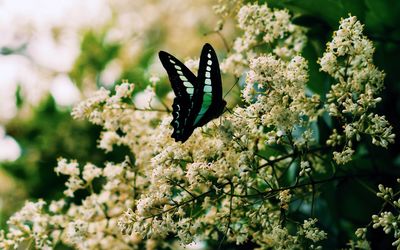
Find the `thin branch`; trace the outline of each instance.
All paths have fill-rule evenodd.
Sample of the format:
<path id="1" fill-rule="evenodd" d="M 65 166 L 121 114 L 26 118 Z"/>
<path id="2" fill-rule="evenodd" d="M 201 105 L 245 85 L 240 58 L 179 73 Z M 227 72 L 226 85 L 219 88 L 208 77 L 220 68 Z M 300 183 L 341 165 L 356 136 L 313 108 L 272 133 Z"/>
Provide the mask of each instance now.
<path id="1" fill-rule="evenodd" d="M 258 167 L 258 170 L 267 166 L 275 163 L 286 159 L 292 157 L 296 157 L 301 154 L 298 152 L 294 152 L 280 157 L 273 160 L 270 160 L 265 157 L 263 157 L 259 155 L 257 155 L 267 161 L 268 162 Z M 330 148 L 328 147 L 319 147 L 317 148 L 311 149 L 307 152 L 304 154 L 309 154 L 320 151 L 325 150 Z"/>
<path id="2" fill-rule="evenodd" d="M 311 209 L 310 213 L 311 215 L 309 216 L 313 217 L 314 213 L 315 197 L 315 193 L 316 193 L 315 189 L 315 185 L 314 181 L 312 177 L 308 172 L 307 174 L 310 180 L 312 187 L 312 194 Z"/>
<path id="3" fill-rule="evenodd" d="M 295 189 L 311 185 L 323 184 L 324 183 L 339 180 L 354 178 L 368 177 L 377 176 L 374 174 L 367 174 L 361 175 L 354 175 L 334 176 L 326 179 L 303 183 L 298 184 L 286 187 L 276 188 L 278 189 L 272 189 L 268 191 L 264 192 L 261 192 L 257 194 L 242 195 L 236 194 L 232 194 L 236 197 L 245 198 L 257 197 L 261 197 L 260 196 L 265 198 L 272 194 L 272 193 L 276 193 L 282 191 Z"/>
<path id="4" fill-rule="evenodd" d="M 220 249 L 225 239 L 226 237 L 227 239 L 230 227 L 232 214 L 232 206 L 233 202 L 234 186 L 232 182 L 229 182 L 231 187 L 231 193 L 229 209 L 228 222 L 226 230 L 224 235 L 219 245 L 218 249 Z"/>
<path id="5" fill-rule="evenodd" d="M 215 190 L 216 189 L 212 188 L 206 192 L 203 193 L 188 200 L 178 204 L 177 205 L 166 210 L 160 212 L 156 214 L 153 214 L 149 216 L 144 218 L 143 220 L 149 219 L 160 216 L 163 214 L 178 208 L 182 206 L 186 205 L 196 200 L 204 197 L 215 191 Z M 226 183 L 219 186 L 218 187 L 218 188 L 222 188 L 230 183 Z"/>
<path id="6" fill-rule="evenodd" d="M 376 195 L 377 191 L 376 191 L 372 188 L 360 180 L 355 180 L 358 182 L 369 191 L 375 195 Z M 389 204 L 398 211 L 399 211 L 399 210 L 395 204 L 390 200 L 383 199 L 385 200 L 385 205 L 388 204 Z M 394 198 L 394 195 L 393 196 Z"/>
<path id="7" fill-rule="evenodd" d="M 184 187 L 178 183 L 178 182 L 168 178 L 165 178 L 173 184 L 179 187 L 189 194 L 192 198 L 195 198 L 195 195 L 194 195 Z"/>

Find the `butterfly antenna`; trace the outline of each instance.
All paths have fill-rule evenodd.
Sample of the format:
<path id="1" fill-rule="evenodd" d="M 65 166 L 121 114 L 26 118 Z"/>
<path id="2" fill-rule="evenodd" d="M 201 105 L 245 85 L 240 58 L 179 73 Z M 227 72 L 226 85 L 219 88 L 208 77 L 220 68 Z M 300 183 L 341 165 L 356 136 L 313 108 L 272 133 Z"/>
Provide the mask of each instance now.
<path id="1" fill-rule="evenodd" d="M 241 77 L 236 77 L 236 81 L 235 82 L 228 91 L 229 92 L 225 93 L 224 98 L 231 92 L 229 91 L 232 91 L 234 87 L 235 87 L 238 82 L 240 78 Z"/>
<path id="2" fill-rule="evenodd" d="M 172 112 L 168 107 L 162 100 L 161 98 L 158 98 L 159 102 L 164 106 L 165 110 L 165 112 L 170 113 Z M 157 109 L 153 108 L 151 104 L 153 100 L 153 95 L 150 99 L 148 104 L 151 110 L 155 110 Z"/>
<path id="3" fill-rule="evenodd" d="M 227 111 L 231 114 L 233 114 L 232 110 L 230 108 L 226 107 L 225 108 L 225 109 L 223 113 L 225 113 Z"/>
<path id="4" fill-rule="evenodd" d="M 219 36 L 222 41 L 227 52 L 228 53 L 230 52 L 230 48 L 227 42 L 227 41 L 220 31 L 221 30 L 215 30 L 204 34 L 204 36 L 207 36 L 211 34 L 215 33 Z"/>
<path id="5" fill-rule="evenodd" d="M 168 113 L 171 113 L 172 112 L 169 108 L 164 102 L 161 98 L 159 100 L 160 102 L 165 108 Z"/>
<path id="6" fill-rule="evenodd" d="M 225 38 L 220 31 L 221 30 L 217 30 L 216 33 L 221 39 L 224 45 L 227 52 L 228 53 L 230 52 L 230 48 Z"/>

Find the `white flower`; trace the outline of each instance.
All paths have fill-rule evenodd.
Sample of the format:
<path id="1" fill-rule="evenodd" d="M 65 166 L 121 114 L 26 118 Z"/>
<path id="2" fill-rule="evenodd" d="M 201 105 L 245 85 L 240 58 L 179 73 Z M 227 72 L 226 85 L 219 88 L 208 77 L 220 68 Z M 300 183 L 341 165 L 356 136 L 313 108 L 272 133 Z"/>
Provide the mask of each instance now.
<path id="1" fill-rule="evenodd" d="M 99 148 L 101 148 L 105 150 L 107 152 L 111 152 L 114 144 L 119 145 L 121 137 L 114 131 L 106 131 L 101 133 L 101 137 L 99 141 Z"/>
<path id="2" fill-rule="evenodd" d="M 132 93 L 134 89 L 134 84 L 129 83 L 125 82 L 121 83 L 123 84 L 117 85 L 116 84 L 115 91 L 116 91 L 115 96 L 120 99 L 122 98 L 129 97 Z"/>
<path id="3" fill-rule="evenodd" d="M 63 199 L 56 201 L 52 201 L 49 207 L 49 211 L 51 211 L 53 213 L 57 213 L 61 212 L 61 211 L 64 207 L 66 204 L 66 203 L 64 199 Z"/>
<path id="4" fill-rule="evenodd" d="M 61 174 L 60 173 L 65 175 L 76 176 L 80 174 L 79 165 L 77 162 L 78 161 L 70 161 L 68 164 L 67 159 L 63 158 L 59 158 L 58 161 L 57 168 L 56 166 L 55 171 L 57 174 Z"/>
<path id="5" fill-rule="evenodd" d="M 79 177 L 75 176 L 71 176 L 65 184 L 67 188 L 64 192 L 65 195 L 69 197 L 74 197 L 74 193 L 76 190 L 84 188 L 84 183 Z"/>
<path id="6" fill-rule="evenodd" d="M 98 177 L 102 175 L 102 169 L 99 168 L 93 164 L 89 163 L 87 163 L 84 167 L 82 174 L 83 179 L 88 182 L 91 182 L 93 179 Z"/>

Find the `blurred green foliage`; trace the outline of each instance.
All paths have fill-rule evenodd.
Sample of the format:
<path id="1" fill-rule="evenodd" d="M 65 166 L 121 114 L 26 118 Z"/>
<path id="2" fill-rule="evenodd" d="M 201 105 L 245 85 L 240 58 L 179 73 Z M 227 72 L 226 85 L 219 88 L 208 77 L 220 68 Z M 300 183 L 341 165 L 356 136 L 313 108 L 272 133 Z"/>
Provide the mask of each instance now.
<path id="1" fill-rule="evenodd" d="M 103 32 L 88 31 L 84 33 L 83 38 L 81 44 L 81 53 L 76 61 L 73 69 L 70 73 L 71 78 L 76 82 L 78 86 L 82 87 L 85 78 L 91 79 L 98 84 L 98 76 L 105 68 L 108 63 L 117 56 L 120 49 L 121 45 L 117 43 L 107 42 L 106 39 L 106 34 L 107 33 Z"/>
<path id="2" fill-rule="evenodd" d="M 106 154 L 95 146 L 100 133 L 100 127 L 95 126 L 85 121 L 79 121 L 73 120 L 70 114 L 70 110 L 58 109 L 51 96 L 39 105 L 39 107 L 35 108 L 33 115 L 27 119 L 23 119 L 17 118 L 8 124 L 6 128 L 9 134 L 15 138 L 19 143 L 22 149 L 22 156 L 16 161 L 2 164 L 3 168 L 20 180 L 23 180 L 24 186 L 31 198 L 39 198 L 50 199 L 59 198 L 64 187 L 64 181 L 63 177 L 58 177 L 54 171 L 58 157 L 64 157 L 70 159 L 76 159 L 82 163 L 91 162 L 101 166 L 106 161 L 120 161 L 124 159 L 124 155 L 129 151 L 125 149 L 116 150 L 108 154 Z"/>

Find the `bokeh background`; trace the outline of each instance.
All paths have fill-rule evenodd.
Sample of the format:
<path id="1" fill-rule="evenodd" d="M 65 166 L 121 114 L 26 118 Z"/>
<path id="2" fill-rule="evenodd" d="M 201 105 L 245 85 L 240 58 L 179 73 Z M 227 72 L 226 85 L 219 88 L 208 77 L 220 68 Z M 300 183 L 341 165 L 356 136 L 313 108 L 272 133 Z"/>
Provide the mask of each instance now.
<path id="1" fill-rule="evenodd" d="M 70 112 L 73 105 L 91 95 L 95 89 L 102 87 L 111 89 L 125 79 L 135 84 L 136 102 L 139 107 L 147 103 L 145 90 L 153 76 L 161 77 L 162 81 L 156 86 L 156 92 L 161 99 L 171 90 L 157 55 L 159 50 L 167 50 L 181 59 L 196 58 L 204 42 L 210 42 L 216 49 L 221 60 L 228 54 L 221 35 L 229 46 L 240 32 L 235 25 L 235 16 L 217 16 L 211 7 L 218 1 L 206 0 L 187 1 L 183 0 L 74 0 L 64 1 L 42 0 L 0 0 L 0 212 L 0 227 L 4 228 L 8 217 L 20 208 L 25 200 L 43 198 L 47 200 L 61 197 L 65 180 L 54 173 L 57 157 L 62 157 L 98 164 L 105 161 L 122 161 L 127 149 L 119 148 L 108 154 L 95 147 L 101 129 L 84 121 L 76 121 L 71 118 Z M 309 41 L 302 54 L 309 60 L 310 81 L 309 86 L 317 93 L 324 94 L 328 89 L 331 80 L 319 71 L 317 59 L 322 56 L 326 42 L 330 40 L 333 30 L 337 29 L 340 18 L 355 14 L 365 26 L 365 33 L 375 44 L 375 64 L 386 72 L 385 88 L 382 95 L 383 100 L 378 107 L 378 113 L 384 114 L 394 127 L 394 132 L 399 136 L 400 94 L 400 0 L 272 0 L 263 1 L 276 8 L 288 8 L 297 24 L 308 28 Z M 343 245 L 358 226 L 365 226 L 371 214 L 379 210 L 380 202 L 370 193 L 351 182 L 341 184 L 341 190 L 326 190 L 327 204 L 319 204 L 317 215 L 324 218 L 324 209 L 336 212 L 325 219 L 332 222 L 327 230 L 332 244 Z M 384 173 L 400 176 L 399 140 L 387 150 L 370 147 L 367 160 Z M 376 247 L 386 247 L 392 240 L 376 229 Z M 240 97 L 237 89 L 229 93 L 228 100 L 234 104 Z M 224 76 L 225 92 L 232 84 L 233 76 Z M 382 183 L 392 186 L 387 179 L 378 178 L 370 181 L 372 185 Z M 225 24 L 219 34 L 214 32 L 222 18 Z M 363 166 L 364 159 L 356 160 L 355 166 Z"/>

